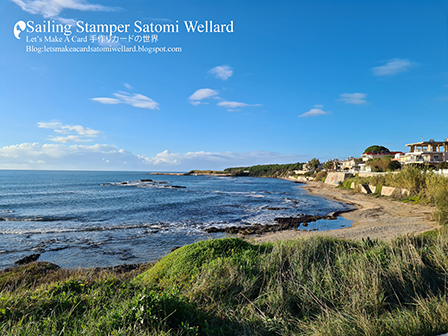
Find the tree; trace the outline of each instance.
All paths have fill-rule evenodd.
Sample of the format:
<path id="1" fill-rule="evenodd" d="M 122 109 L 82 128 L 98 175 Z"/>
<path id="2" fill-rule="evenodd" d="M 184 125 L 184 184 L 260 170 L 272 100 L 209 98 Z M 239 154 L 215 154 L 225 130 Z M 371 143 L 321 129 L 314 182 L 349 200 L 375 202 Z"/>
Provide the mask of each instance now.
<path id="1" fill-rule="evenodd" d="M 373 172 L 384 172 L 388 170 L 397 170 L 401 168 L 401 164 L 400 163 L 396 161 L 392 161 L 393 156 L 388 155 L 382 158 L 376 158 L 372 160 L 367 161 L 367 165 L 371 167 Z"/>
<path id="2" fill-rule="evenodd" d="M 316 158 L 314 158 L 310 160 L 307 164 L 308 169 L 315 171 L 319 166 L 320 165 L 320 161 Z"/>
<path id="3" fill-rule="evenodd" d="M 330 160 L 326 161 L 323 165 L 323 168 L 328 170 L 332 169 L 334 164 L 332 160 Z"/>
<path id="4" fill-rule="evenodd" d="M 388 167 L 389 170 L 393 170 L 392 171 L 401 169 L 401 163 L 397 161 L 391 161 Z"/>
<path id="5" fill-rule="evenodd" d="M 365 149 L 363 153 L 372 152 L 389 152 L 391 151 L 387 148 L 383 146 L 377 145 L 373 145 Z"/>

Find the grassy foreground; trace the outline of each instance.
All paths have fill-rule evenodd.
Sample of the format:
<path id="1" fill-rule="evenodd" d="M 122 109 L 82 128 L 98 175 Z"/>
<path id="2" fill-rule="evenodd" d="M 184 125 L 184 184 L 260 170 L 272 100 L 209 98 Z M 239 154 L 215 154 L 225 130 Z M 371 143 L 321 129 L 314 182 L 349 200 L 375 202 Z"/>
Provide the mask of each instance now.
<path id="1" fill-rule="evenodd" d="M 84 270 L 58 270 L 45 263 L 33 263 L 0 274 L 0 334 L 5 335 L 435 335 L 448 331 L 448 303 L 447 290 L 448 260 L 448 233 L 432 232 L 415 237 L 403 237 L 389 243 L 367 240 L 360 242 L 321 237 L 314 237 L 271 244 L 254 245 L 236 238 L 203 241 L 177 249 L 150 268 L 139 272 L 120 275 L 104 271 Z"/>

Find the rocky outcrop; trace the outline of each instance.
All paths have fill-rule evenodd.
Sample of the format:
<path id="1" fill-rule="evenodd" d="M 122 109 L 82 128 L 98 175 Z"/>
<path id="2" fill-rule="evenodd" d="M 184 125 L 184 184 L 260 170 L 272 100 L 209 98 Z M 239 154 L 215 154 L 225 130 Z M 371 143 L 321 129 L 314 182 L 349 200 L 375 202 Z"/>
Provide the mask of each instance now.
<path id="1" fill-rule="evenodd" d="M 30 263 L 38 260 L 40 256 L 40 254 L 34 254 L 30 255 L 18 260 L 13 264 L 17 265 L 22 265 Z"/>
<path id="2" fill-rule="evenodd" d="M 285 230 L 296 229 L 300 227 L 301 224 L 304 227 L 308 226 L 308 223 L 316 221 L 322 219 L 336 219 L 336 216 L 331 215 L 321 216 L 306 215 L 302 215 L 297 217 L 279 217 L 274 219 L 278 224 L 268 224 L 266 225 L 256 224 L 246 227 L 236 226 L 220 228 L 211 227 L 204 230 L 209 233 L 223 232 L 233 234 L 240 234 L 245 235 L 260 234 L 268 232 L 272 232 Z"/>

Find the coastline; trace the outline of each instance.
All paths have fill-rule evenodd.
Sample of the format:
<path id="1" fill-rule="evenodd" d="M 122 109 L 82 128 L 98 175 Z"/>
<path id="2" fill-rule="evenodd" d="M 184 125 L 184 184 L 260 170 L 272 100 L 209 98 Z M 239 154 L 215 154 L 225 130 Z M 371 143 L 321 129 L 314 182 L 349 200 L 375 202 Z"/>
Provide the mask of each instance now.
<path id="1" fill-rule="evenodd" d="M 351 227 L 342 228 L 334 230 L 307 232 L 295 230 L 290 230 L 266 233 L 262 235 L 252 236 L 249 239 L 257 243 L 271 241 L 286 240 L 315 235 L 329 236 L 348 239 L 361 240 L 368 237 L 371 239 L 390 240 L 402 235 L 413 234 L 418 234 L 440 228 L 438 224 L 432 220 L 432 215 L 434 207 L 425 205 L 405 203 L 386 197 L 375 197 L 355 192 L 350 190 L 340 189 L 330 185 L 319 182 L 308 181 L 304 183 L 303 189 L 311 194 L 355 206 L 355 210 L 341 213 L 340 216 L 349 220 L 353 221 Z"/>

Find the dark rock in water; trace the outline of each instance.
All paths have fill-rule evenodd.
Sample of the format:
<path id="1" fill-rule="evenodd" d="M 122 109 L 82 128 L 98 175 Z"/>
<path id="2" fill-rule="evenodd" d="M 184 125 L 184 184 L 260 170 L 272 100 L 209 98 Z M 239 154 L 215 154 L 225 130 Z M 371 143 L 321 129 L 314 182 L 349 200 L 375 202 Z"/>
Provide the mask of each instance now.
<path id="1" fill-rule="evenodd" d="M 173 247 L 170 251 L 170 253 L 180 248 L 180 246 L 177 246 Z"/>
<path id="2" fill-rule="evenodd" d="M 144 182 L 153 182 L 153 180 L 151 179 L 142 179 L 139 181 Z"/>
<path id="3" fill-rule="evenodd" d="M 136 256 L 129 252 L 126 252 L 122 254 L 119 258 L 121 260 L 128 261 L 126 260 L 137 258 Z"/>
<path id="4" fill-rule="evenodd" d="M 120 184 L 125 185 L 128 183 L 126 182 L 120 182 Z"/>
<path id="5" fill-rule="evenodd" d="M 315 216 L 305 215 L 306 216 L 294 217 L 278 217 L 274 219 L 276 222 L 282 225 L 300 225 L 301 223 L 305 223 L 319 219 L 319 216 Z"/>
<path id="6" fill-rule="evenodd" d="M 174 185 L 170 187 L 174 188 L 187 188 L 185 186 L 181 186 Z"/>
<path id="7" fill-rule="evenodd" d="M 62 246 L 64 247 L 59 247 L 51 249 L 46 250 L 48 251 L 52 251 L 53 252 L 58 251 L 69 248 L 69 246 Z"/>
<path id="8" fill-rule="evenodd" d="M 212 227 L 203 230 L 209 233 L 223 232 L 233 234 L 251 235 L 256 234 L 260 234 L 268 232 L 272 232 L 285 230 L 296 229 L 301 225 L 307 227 L 309 222 L 313 222 L 322 219 L 334 219 L 334 216 L 320 216 L 306 215 L 302 215 L 297 217 L 278 217 L 274 219 L 278 224 L 268 224 L 264 225 L 256 224 L 250 226 L 242 227 L 233 226 L 231 227 L 220 228 Z"/>
<path id="9" fill-rule="evenodd" d="M 41 254 L 32 254 L 32 255 L 25 257 L 19 260 L 14 263 L 16 265 L 22 265 L 27 264 L 31 262 L 37 261 L 39 258 Z"/>

